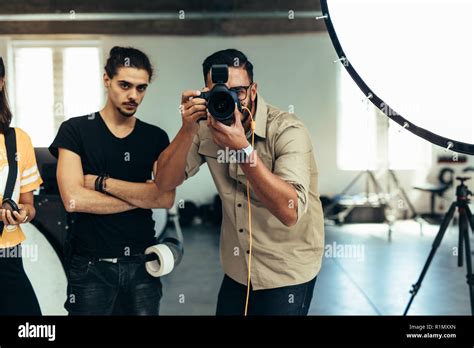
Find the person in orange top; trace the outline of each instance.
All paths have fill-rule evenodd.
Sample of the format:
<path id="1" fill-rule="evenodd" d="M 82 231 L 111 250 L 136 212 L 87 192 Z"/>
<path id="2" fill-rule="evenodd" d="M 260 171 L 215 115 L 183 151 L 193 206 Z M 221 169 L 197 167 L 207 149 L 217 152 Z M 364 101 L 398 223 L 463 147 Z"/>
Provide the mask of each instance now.
<path id="1" fill-rule="evenodd" d="M 35 217 L 35 213 L 33 191 L 41 185 L 42 181 L 37 168 L 34 150 L 29 136 L 19 128 L 15 128 L 17 149 L 16 156 L 18 170 L 13 192 L 11 199 L 17 204 L 19 212 L 13 212 L 7 209 L 0 209 L 0 216 L 3 223 L 3 230 L 0 237 L 0 315 L 41 315 L 40 307 L 32 286 L 25 272 L 21 255 L 21 243 L 25 240 L 25 236 L 21 228 L 21 224 L 27 223 Z M 2 59 L 0 56 L 0 195 L 2 202 L 9 170 L 5 140 L 5 135 L 10 129 L 12 115 L 8 105 L 5 88 L 5 67 Z"/>

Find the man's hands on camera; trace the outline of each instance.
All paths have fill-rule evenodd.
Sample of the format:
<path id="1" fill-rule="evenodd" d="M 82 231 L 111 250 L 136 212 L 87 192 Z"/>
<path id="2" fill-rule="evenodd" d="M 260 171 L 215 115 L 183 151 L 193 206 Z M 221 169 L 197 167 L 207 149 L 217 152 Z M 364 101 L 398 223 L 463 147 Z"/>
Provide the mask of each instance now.
<path id="1" fill-rule="evenodd" d="M 21 204 L 17 204 L 20 212 L 13 212 L 7 209 L 1 209 L 1 218 L 4 224 L 7 225 L 18 225 L 26 222 L 28 215 L 28 211 L 25 205 Z"/>
<path id="2" fill-rule="evenodd" d="M 181 105 L 182 125 L 182 129 L 194 136 L 199 128 L 198 120 L 207 118 L 208 126 L 212 133 L 214 142 L 221 147 L 227 147 L 230 149 L 239 150 L 248 146 L 248 141 L 245 135 L 245 131 L 241 122 L 242 114 L 235 105 L 235 112 L 234 110 L 235 121 L 230 127 L 214 119 L 209 113 L 207 109 L 207 101 L 199 97 L 202 91 L 192 90 L 188 90 L 182 93 Z M 202 92 L 207 92 L 210 88 L 204 88 Z"/>
<path id="3" fill-rule="evenodd" d="M 240 150 L 247 147 L 249 143 L 245 134 L 245 131 L 241 121 L 242 114 L 235 105 L 234 115 L 235 121 L 232 125 L 228 126 L 216 120 L 209 113 L 207 119 L 208 125 L 213 137 L 213 141 L 219 146 L 223 148 L 228 148 L 232 150 Z"/>
<path id="4" fill-rule="evenodd" d="M 193 135 L 198 131 L 199 127 L 198 119 L 206 118 L 207 114 L 207 103 L 205 99 L 198 97 L 201 95 L 201 91 L 193 90 L 188 90 L 183 92 L 182 96 L 180 109 L 182 117 L 182 127 L 185 131 L 189 132 Z M 208 91 L 208 88 L 204 88 L 203 91 Z"/>

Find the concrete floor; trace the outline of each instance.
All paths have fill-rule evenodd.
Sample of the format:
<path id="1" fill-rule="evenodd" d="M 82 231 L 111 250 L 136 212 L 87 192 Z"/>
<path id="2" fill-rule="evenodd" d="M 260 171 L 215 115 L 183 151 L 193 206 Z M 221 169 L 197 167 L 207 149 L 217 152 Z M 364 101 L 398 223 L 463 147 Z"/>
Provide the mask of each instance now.
<path id="1" fill-rule="evenodd" d="M 379 224 L 360 224 L 326 227 L 326 246 L 322 269 L 315 287 L 313 300 L 309 313 L 313 315 L 401 315 L 409 299 L 411 285 L 416 282 L 431 248 L 432 243 L 438 230 L 437 226 L 423 224 L 423 235 L 417 222 L 411 221 L 399 221 L 394 226 L 392 241 L 388 241 L 387 226 Z M 175 271 L 162 279 L 164 292 L 160 314 L 165 315 L 214 315 L 218 291 L 223 274 L 219 262 L 218 242 L 219 238 L 218 228 L 210 226 L 195 226 L 183 229 L 185 241 L 185 255 L 183 261 Z M 457 267 L 456 249 L 458 240 L 457 227 L 453 226 L 448 230 L 408 314 L 415 315 L 470 315 L 470 306 L 468 288 L 466 282 L 466 268 Z M 26 231 L 30 244 L 38 243 L 40 257 L 34 263 L 31 258 L 25 259 L 25 266 L 38 295 L 44 314 L 65 314 L 63 307 L 65 296 L 65 280 L 53 253 L 31 225 Z M 50 265 L 48 271 L 44 271 L 44 264 Z M 346 250 L 341 255 L 340 249 Z"/>

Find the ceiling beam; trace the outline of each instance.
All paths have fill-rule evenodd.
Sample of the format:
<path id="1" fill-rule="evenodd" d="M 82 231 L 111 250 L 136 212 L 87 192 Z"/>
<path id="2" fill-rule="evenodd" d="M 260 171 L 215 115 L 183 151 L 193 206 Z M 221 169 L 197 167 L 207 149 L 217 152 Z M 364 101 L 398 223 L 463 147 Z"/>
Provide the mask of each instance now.
<path id="1" fill-rule="evenodd" d="M 137 21 L 131 25 L 129 21 L 84 21 L 78 22 L 72 21 L 66 22 L 62 21 L 28 22 L 5 22 L 0 25 L 0 35 L 46 34 L 77 34 L 132 35 L 177 35 L 190 36 L 211 35 L 232 36 L 251 35 L 288 34 L 318 32 L 326 30 L 324 22 L 313 19 L 288 20 L 274 19 L 261 20 L 257 19 L 250 19 L 243 21 L 239 19 L 228 19 L 224 20 L 209 20 L 205 21 L 187 20 Z"/>
<path id="2" fill-rule="evenodd" d="M 68 13 L 71 11 L 78 13 L 112 13 L 116 12 L 129 13 L 144 12 L 142 13 L 165 12 L 173 12 L 177 13 L 181 10 L 193 12 L 208 12 L 212 11 L 221 12 L 246 11 L 255 11 L 259 12 L 268 11 L 321 11 L 320 1 L 316 0 L 202 0 L 103 0 L 99 1 L 93 0 L 33 0 L 16 0 L 14 1 L 2 1 L 0 8 L 0 14 L 49 13 Z"/>
<path id="3" fill-rule="evenodd" d="M 80 1 L 62 0 L 16 0 L 0 4 L 0 34 L 6 35 L 39 34 L 92 34 L 123 35 L 213 35 L 229 36 L 303 33 L 325 31 L 324 22 L 314 19 L 321 14 L 319 1 L 299 0 L 265 0 L 253 1 L 243 0 L 237 1 L 205 0 L 103 0 L 98 2 L 87 0 Z"/>

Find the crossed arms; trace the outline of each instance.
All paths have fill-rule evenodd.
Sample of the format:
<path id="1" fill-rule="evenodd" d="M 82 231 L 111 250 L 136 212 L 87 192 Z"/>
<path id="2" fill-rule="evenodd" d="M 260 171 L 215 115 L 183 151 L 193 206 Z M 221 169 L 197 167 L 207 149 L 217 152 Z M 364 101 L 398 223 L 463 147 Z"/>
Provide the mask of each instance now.
<path id="1" fill-rule="evenodd" d="M 159 190 L 153 181 L 142 183 L 129 182 L 112 178 L 107 179 L 107 194 L 102 193 L 94 190 L 95 175 L 84 175 L 80 156 L 73 152 L 63 148 L 59 148 L 57 175 L 58 183 L 61 196 L 66 211 L 71 212 L 78 212 L 98 214 L 114 214 L 140 208 L 146 209 L 163 208 L 169 209 L 173 206 L 175 197 L 175 190 L 165 191 Z M 156 161 L 154 167 L 154 173 L 156 176 Z"/>

